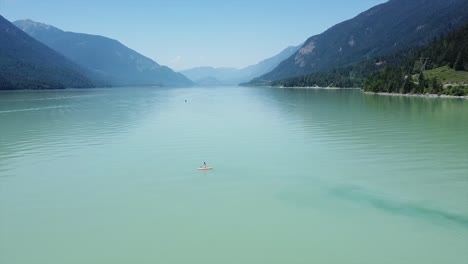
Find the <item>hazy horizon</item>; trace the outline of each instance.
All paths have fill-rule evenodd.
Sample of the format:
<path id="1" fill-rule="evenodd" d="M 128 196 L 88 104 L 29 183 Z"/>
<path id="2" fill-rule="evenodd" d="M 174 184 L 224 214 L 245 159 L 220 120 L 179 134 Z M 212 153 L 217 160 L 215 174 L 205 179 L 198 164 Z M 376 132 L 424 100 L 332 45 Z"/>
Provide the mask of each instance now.
<path id="1" fill-rule="evenodd" d="M 95 2 L 87 0 L 77 2 L 69 0 L 60 1 L 56 0 L 35 1 L 29 0 L 0 0 L 0 14 L 12 22 L 21 19 L 29 19 L 54 26 L 66 31 L 99 35 L 115 39 L 127 46 L 163 65 L 167 65 L 175 70 L 179 71 L 195 67 L 226 67 L 241 68 L 257 63 L 262 60 L 277 54 L 288 46 L 298 45 L 311 36 L 318 34 L 336 24 L 353 17 L 375 5 L 385 2 L 387 0 L 313 1 L 299 0 L 293 5 L 287 1 L 270 3 L 264 0 L 252 1 L 243 0 L 225 3 L 220 1 L 208 0 L 194 2 L 183 0 L 169 1 L 165 0 L 149 1 L 142 1 L 137 4 L 106 1 Z"/>

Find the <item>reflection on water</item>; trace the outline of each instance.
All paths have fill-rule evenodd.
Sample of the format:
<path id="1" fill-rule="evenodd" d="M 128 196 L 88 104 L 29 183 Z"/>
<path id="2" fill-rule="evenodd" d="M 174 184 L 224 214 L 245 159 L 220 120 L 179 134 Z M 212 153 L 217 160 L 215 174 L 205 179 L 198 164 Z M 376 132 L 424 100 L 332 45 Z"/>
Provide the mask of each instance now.
<path id="1" fill-rule="evenodd" d="M 464 263 L 468 257 L 468 119 L 468 100 L 399 97 L 366 95 L 357 90 L 319 90 L 222 87 L 214 88 L 169 89 L 135 88 L 0 93 L 0 263 L 311 263 Z M 195 169 L 205 161 L 216 170 L 201 173 Z"/>

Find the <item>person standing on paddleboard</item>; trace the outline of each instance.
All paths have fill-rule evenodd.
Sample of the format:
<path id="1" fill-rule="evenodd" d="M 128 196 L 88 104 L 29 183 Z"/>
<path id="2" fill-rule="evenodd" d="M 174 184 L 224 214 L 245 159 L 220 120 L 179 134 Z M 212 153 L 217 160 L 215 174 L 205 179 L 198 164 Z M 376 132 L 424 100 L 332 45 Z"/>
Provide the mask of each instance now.
<path id="1" fill-rule="evenodd" d="M 204 168 L 208 167 L 207 166 L 205 161 L 204 164 Z"/>

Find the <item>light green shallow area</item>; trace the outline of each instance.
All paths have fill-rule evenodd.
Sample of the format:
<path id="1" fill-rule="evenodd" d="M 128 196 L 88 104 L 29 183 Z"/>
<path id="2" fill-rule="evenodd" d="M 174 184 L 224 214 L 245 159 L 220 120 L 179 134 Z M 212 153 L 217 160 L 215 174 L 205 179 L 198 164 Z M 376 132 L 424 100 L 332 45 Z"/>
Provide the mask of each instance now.
<path id="1" fill-rule="evenodd" d="M 0 93 L 0 264 L 157 263 L 401 263 L 466 263 L 468 255 L 468 100 L 400 97 L 366 95 L 357 90 L 311 90 L 231 87 L 164 89 L 135 88 Z M 195 170 L 205 161 L 215 170 L 203 172 Z"/>

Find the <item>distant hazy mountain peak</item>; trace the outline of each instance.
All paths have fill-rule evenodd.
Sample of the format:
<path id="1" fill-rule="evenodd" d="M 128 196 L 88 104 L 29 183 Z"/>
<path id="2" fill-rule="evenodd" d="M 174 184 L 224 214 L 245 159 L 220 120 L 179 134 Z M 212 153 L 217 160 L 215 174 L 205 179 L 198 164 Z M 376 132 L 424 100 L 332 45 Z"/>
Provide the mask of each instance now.
<path id="1" fill-rule="evenodd" d="M 192 68 L 182 71 L 182 73 L 198 84 L 209 85 L 230 85 L 243 83 L 252 80 L 252 79 L 268 72 L 272 70 L 284 60 L 288 58 L 298 50 L 301 45 L 297 46 L 289 46 L 276 55 L 258 62 L 257 64 L 251 65 L 241 69 L 236 68 L 224 67 L 217 68 L 208 66 Z"/>
<path id="2" fill-rule="evenodd" d="M 54 89 L 72 87 L 76 88 L 93 87 L 94 85 L 85 75 L 83 69 L 57 52 L 29 36 L 0 15 L 0 90 L 7 89 Z"/>
<path id="3" fill-rule="evenodd" d="M 37 30 L 44 30 L 60 33 L 65 31 L 63 31 L 50 25 L 43 23 L 34 21 L 30 19 L 26 19 L 22 20 L 18 20 L 14 22 L 15 25 L 20 28 L 24 30 L 22 31 Z"/>
<path id="4" fill-rule="evenodd" d="M 144 85 L 159 86 L 189 86 L 193 84 L 191 81 L 181 74 L 173 71 L 170 68 L 160 65 L 153 60 L 125 46 L 117 40 L 101 36 L 81 33 L 67 32 L 46 24 L 37 22 L 28 19 L 15 21 L 14 24 L 32 37 L 64 55 L 84 68 L 88 69 L 92 73 L 92 77 L 100 83 L 108 84 L 114 86 Z"/>

